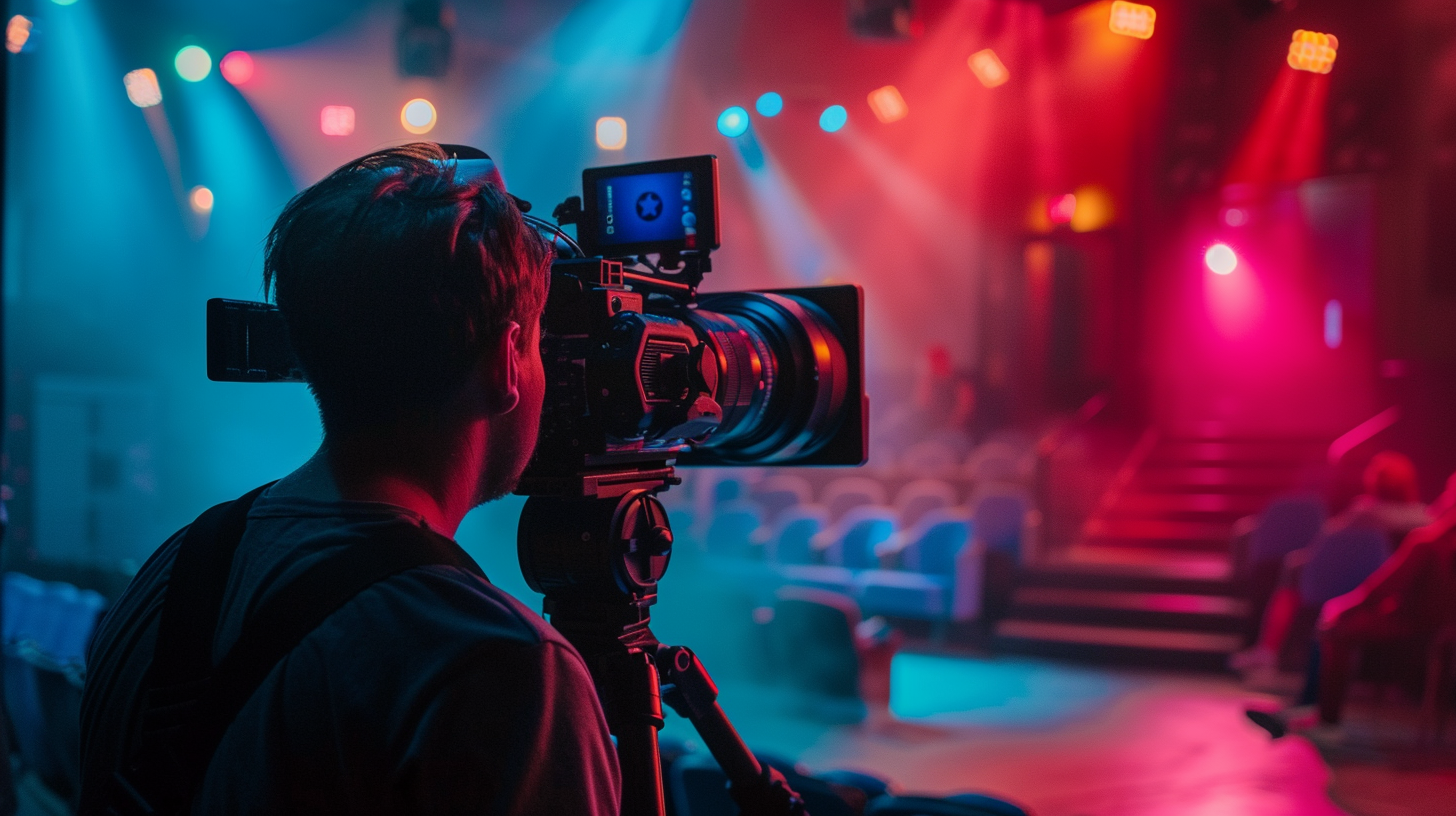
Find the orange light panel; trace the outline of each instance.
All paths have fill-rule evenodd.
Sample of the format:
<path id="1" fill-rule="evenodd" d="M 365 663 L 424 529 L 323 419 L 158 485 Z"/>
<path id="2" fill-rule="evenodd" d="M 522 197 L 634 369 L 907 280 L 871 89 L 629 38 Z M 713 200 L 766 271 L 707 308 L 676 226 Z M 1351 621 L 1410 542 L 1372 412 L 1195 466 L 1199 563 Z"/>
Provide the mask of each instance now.
<path id="1" fill-rule="evenodd" d="M 1143 39 L 1150 39 L 1153 35 L 1155 26 L 1156 10 L 1150 6 L 1119 0 L 1112 4 L 1109 21 L 1109 27 L 1112 32 L 1123 35 Z"/>
<path id="2" fill-rule="evenodd" d="M 332 136 L 348 136 L 354 132 L 356 120 L 356 112 L 351 106 L 330 105 L 322 107 L 320 115 L 320 126 L 322 134 Z"/>
<path id="3" fill-rule="evenodd" d="M 155 72 L 149 68 L 142 68 L 131 71 L 124 75 L 123 80 L 129 100 L 135 105 L 142 108 L 150 107 L 160 104 L 163 98 Z"/>
<path id="4" fill-rule="evenodd" d="M 1295 30 L 1287 57 L 1288 66 L 1298 70 L 1322 74 L 1330 74 L 1337 55 L 1338 39 L 1333 35 L 1303 30 Z"/>
<path id="5" fill-rule="evenodd" d="M 892 85 L 888 85 L 871 92 L 868 96 L 868 103 L 873 113 L 880 122 L 888 124 L 904 118 L 908 113 L 908 107 L 903 97 L 896 87 Z"/>
<path id="6" fill-rule="evenodd" d="M 987 48 L 971 55 L 968 60 L 969 67 L 981 83 L 988 88 L 994 88 L 1006 83 L 1010 79 L 1009 71 L 992 49 Z"/>
<path id="7" fill-rule="evenodd" d="M 33 25 L 27 17 L 17 14 L 7 22 L 6 29 L 5 45 L 8 52 L 17 54 L 21 52 L 29 39 Z"/>

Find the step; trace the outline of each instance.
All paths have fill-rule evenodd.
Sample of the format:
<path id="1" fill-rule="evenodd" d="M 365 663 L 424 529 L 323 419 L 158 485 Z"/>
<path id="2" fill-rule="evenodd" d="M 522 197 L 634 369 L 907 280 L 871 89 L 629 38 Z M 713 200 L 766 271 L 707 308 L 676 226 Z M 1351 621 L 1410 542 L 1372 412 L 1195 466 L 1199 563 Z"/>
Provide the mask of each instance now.
<path id="1" fill-rule="evenodd" d="M 1177 553 L 1140 548 L 1088 546 L 1084 544 L 1073 548 L 1060 560 L 1028 567 L 1017 577 L 1020 587 L 1048 587 L 1116 591 L 1211 595 L 1234 595 L 1227 553 Z"/>
<path id="2" fill-rule="evenodd" d="M 1223 654 L 1227 655 L 1242 648 L 1242 640 L 1239 636 L 1230 634 L 1063 623 L 1006 618 L 996 624 L 996 637 L 1097 646 Z"/>
<path id="3" fill-rule="evenodd" d="M 1111 509 L 1121 513 L 1174 514 L 1206 514 L 1231 515 L 1236 518 L 1261 512 L 1269 504 L 1269 499 L 1262 495 L 1249 494 L 1200 492 L 1156 493 L 1131 490 L 1122 494 Z"/>
<path id="4" fill-rule="evenodd" d="M 1233 525 L 1215 523 L 1161 520 L 1145 518 L 1097 518 L 1089 521 L 1085 527 L 1085 534 L 1090 538 L 1114 538 L 1135 540 L 1152 539 L 1162 540 L 1169 539 L 1196 541 L 1208 541 L 1227 546 Z"/>
<path id="5" fill-rule="evenodd" d="M 1238 468 L 1207 466 L 1144 467 L 1136 475 L 1133 482 L 1135 486 L 1156 486 L 1158 493 L 1172 487 L 1190 490 L 1205 488 L 1210 492 L 1237 492 L 1266 491 L 1272 489 L 1287 489 L 1298 482 L 1297 475 L 1264 469 Z"/>
<path id="6" fill-rule="evenodd" d="M 1020 587 L 1014 592 L 1011 616 L 1020 619 L 1145 628 L 1182 629 L 1193 631 L 1239 633 L 1243 631 L 1249 606 L 1243 599 L 1221 595 L 1139 592 L 1049 587 Z"/>
<path id="7" fill-rule="evenodd" d="M 1007 618 L 996 624 L 993 645 L 1000 650 L 1101 662 L 1130 663 L 1138 665 L 1163 665 L 1219 671 L 1224 669 L 1229 655 L 1243 646 L 1240 636 L 1229 634 L 1052 622 Z"/>

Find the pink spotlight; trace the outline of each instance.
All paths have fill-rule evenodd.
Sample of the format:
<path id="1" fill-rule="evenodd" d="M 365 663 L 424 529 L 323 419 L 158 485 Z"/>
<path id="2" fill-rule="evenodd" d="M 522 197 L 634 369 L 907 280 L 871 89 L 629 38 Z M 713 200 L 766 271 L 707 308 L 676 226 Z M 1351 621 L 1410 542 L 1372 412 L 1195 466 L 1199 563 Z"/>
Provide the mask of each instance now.
<path id="1" fill-rule="evenodd" d="M 320 125 L 323 134 L 331 136 L 348 136 L 354 132 L 355 124 L 355 110 L 349 106 L 339 106 L 332 105 L 321 108 Z"/>
<path id="2" fill-rule="evenodd" d="M 1052 197 L 1048 203 L 1048 218 L 1054 224 L 1063 224 L 1070 223 L 1075 216 L 1077 205 L 1077 200 L 1074 194 L 1069 193 L 1059 196 Z"/>
<path id="3" fill-rule="evenodd" d="M 1204 258 L 1205 263 L 1209 270 L 1219 275 L 1229 275 L 1237 269 L 1239 261 L 1237 255 L 1231 247 L 1223 243 L 1217 243 L 1207 249 Z"/>
<path id="4" fill-rule="evenodd" d="M 220 62 L 219 68 L 224 78 L 233 85 L 240 85 L 249 81 L 254 73 L 254 61 L 248 53 L 241 51 L 234 51 L 225 55 Z"/>

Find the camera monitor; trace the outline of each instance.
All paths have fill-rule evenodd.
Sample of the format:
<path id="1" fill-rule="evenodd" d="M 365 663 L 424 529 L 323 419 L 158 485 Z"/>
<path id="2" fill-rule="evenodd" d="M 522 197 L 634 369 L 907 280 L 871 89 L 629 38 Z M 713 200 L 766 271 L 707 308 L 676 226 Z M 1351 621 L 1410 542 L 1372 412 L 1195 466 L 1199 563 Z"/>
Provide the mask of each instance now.
<path id="1" fill-rule="evenodd" d="M 653 253 L 708 252 L 719 248 L 718 193 L 718 169 L 715 155 L 698 156 L 583 170 L 584 217 L 580 223 L 578 240 L 585 252 L 614 258 Z"/>

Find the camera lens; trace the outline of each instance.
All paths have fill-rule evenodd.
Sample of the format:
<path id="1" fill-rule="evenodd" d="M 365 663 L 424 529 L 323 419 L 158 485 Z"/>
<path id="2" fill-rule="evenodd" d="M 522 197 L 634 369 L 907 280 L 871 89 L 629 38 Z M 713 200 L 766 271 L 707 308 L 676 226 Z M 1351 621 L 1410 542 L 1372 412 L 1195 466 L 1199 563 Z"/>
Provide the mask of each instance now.
<path id="1" fill-rule="evenodd" d="M 769 464 L 789 461 L 813 454 L 833 437 L 843 419 L 849 377 L 847 356 L 832 320 L 819 306 L 797 296 L 771 293 L 730 293 L 701 296 L 695 309 L 688 310 L 684 318 L 715 351 L 720 370 L 715 397 L 723 410 L 723 422 L 703 446 L 726 462 Z"/>

